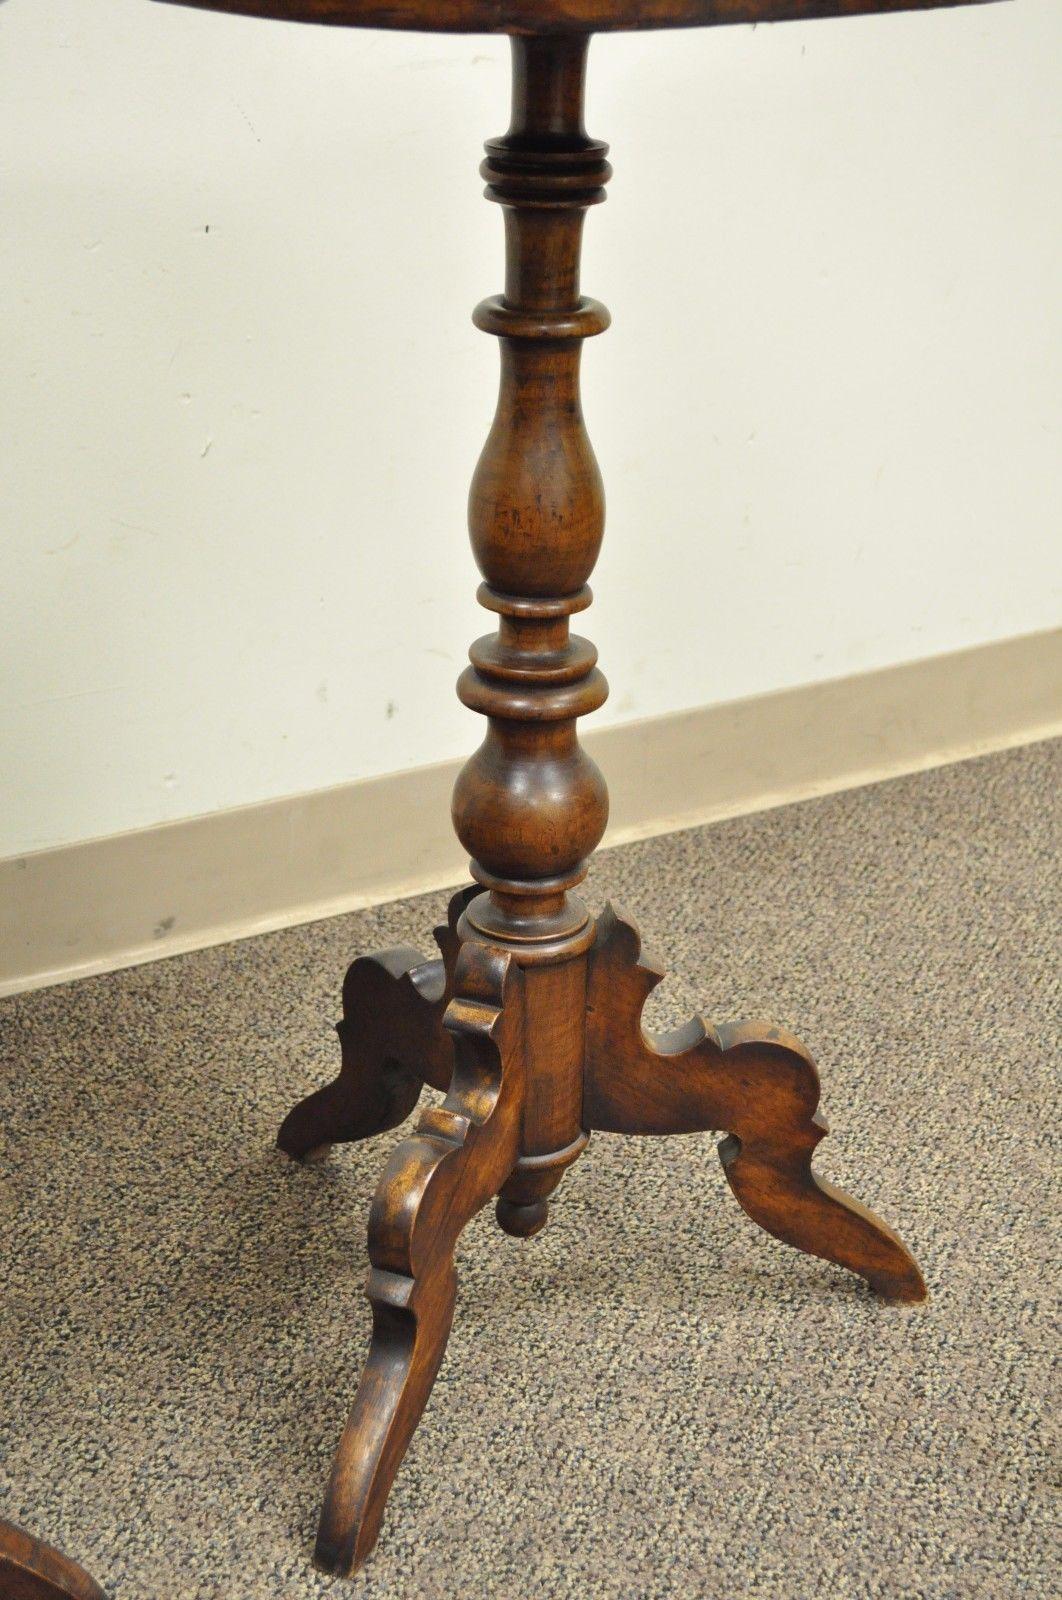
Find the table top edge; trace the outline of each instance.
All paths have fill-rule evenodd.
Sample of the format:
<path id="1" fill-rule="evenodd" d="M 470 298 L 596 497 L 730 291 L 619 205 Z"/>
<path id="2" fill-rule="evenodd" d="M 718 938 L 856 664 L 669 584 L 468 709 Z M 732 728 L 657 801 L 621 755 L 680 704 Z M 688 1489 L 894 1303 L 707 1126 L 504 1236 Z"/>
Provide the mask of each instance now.
<path id="1" fill-rule="evenodd" d="M 422 32 L 517 35 L 649 31 L 710 26 L 745 25 L 905 14 L 1006 3 L 1010 0 L 152 0 L 154 4 L 312 25 Z"/>

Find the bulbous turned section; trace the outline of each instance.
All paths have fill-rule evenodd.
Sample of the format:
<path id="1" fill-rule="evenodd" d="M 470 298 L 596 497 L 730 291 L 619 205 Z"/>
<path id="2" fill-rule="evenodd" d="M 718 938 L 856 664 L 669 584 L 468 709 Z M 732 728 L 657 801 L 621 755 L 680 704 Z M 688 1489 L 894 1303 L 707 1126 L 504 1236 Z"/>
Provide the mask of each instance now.
<path id="1" fill-rule="evenodd" d="M 608 817 L 607 788 L 600 770 L 578 745 L 574 720 L 603 704 L 608 686 L 596 667 L 597 651 L 588 640 L 568 635 L 568 614 L 589 604 L 590 592 L 585 588 L 571 596 L 540 600 L 502 595 L 483 584 L 480 602 L 500 614 L 499 633 L 477 640 L 469 650 L 472 663 L 458 682 L 461 701 L 489 718 L 485 741 L 460 773 L 453 796 L 453 817 L 458 836 L 473 858 L 480 881 L 498 880 L 525 887 L 545 880 L 578 882 L 585 870 L 584 862 L 601 839 Z M 526 893 L 519 919 L 526 920 Z"/>
<path id="2" fill-rule="evenodd" d="M 569 633 L 569 616 L 590 603 L 587 581 L 598 556 L 605 522 L 601 474 L 584 424 L 579 391 L 581 342 L 609 326 L 606 308 L 580 294 L 579 263 L 584 211 L 602 199 L 609 174 L 605 145 L 586 136 L 582 121 L 585 37 L 514 39 L 514 114 L 508 134 L 487 144 L 486 193 L 505 209 L 506 292 L 479 305 L 475 323 L 500 339 L 501 377 L 496 413 L 469 491 L 469 528 L 473 551 L 484 579 L 480 602 L 499 615 L 498 633 L 476 640 L 457 690 L 464 704 L 489 718 L 486 738 L 458 777 L 453 800 L 454 828 L 472 857 L 472 874 L 491 891 L 491 905 L 471 919 L 478 930 L 515 943 L 575 938 L 586 923 L 585 912 L 566 897 L 605 830 L 608 794 L 600 771 L 578 746 L 575 719 L 600 707 L 608 693 L 592 643 Z"/>
<path id="3" fill-rule="evenodd" d="M 607 819 L 607 792 L 603 776 L 593 761 L 580 749 L 571 725 L 564 734 L 564 746 L 559 748 L 552 730 L 546 740 L 538 730 L 515 723 L 492 723 L 481 747 L 462 770 L 454 792 L 453 815 L 458 836 L 479 867 L 496 878 L 526 881 L 570 876 L 586 860 L 601 839 Z"/>
<path id="4" fill-rule="evenodd" d="M 604 494 L 600 471 L 584 424 L 578 392 L 578 345 L 574 340 L 550 341 L 539 337 L 503 337 L 501 386 L 495 419 L 474 476 L 469 501 L 469 527 L 474 557 L 488 583 L 506 593 L 542 597 L 574 593 L 584 585 L 596 562 L 604 532 Z"/>

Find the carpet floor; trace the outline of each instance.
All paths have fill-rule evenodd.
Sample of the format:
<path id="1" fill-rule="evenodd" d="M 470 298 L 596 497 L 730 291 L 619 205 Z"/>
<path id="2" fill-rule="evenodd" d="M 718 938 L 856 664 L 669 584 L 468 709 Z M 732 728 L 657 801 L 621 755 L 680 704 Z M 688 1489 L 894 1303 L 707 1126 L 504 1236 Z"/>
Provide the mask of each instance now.
<path id="1" fill-rule="evenodd" d="M 0 1157 L 0 1512 L 80 1559 L 116 1600 L 305 1600 L 318 1596 L 731 1600 L 1001 1600 L 1062 1594 L 1052 1483 L 1059 1462 L 1050 1393 L 1056 1358 L 1062 806 L 1062 743 L 1034 746 L 606 852 L 596 861 L 587 894 L 628 907 L 673 976 L 651 999 L 646 1020 L 668 1026 L 700 1008 L 715 1021 L 761 1014 L 793 1028 L 819 1057 L 832 1131 L 816 1164 L 898 1228 L 922 1264 L 933 1298 L 920 1310 L 882 1306 L 858 1279 L 766 1237 L 730 1198 L 709 1136 L 650 1141 L 598 1135 L 560 1188 L 546 1233 L 524 1244 L 502 1235 L 488 1209 L 466 1229 L 460 1253 L 460 1299 L 447 1359 L 392 1495 L 378 1552 L 352 1584 L 318 1575 L 310 1559 L 319 1498 L 367 1343 L 364 1241 L 369 1198 L 394 1132 L 301 1168 L 271 1148 L 289 1104 L 334 1073 L 338 1057 L 332 1026 L 343 968 L 357 952 L 410 941 L 427 950 L 448 896 L 432 895 L 21 997 L 1 1006 Z"/>

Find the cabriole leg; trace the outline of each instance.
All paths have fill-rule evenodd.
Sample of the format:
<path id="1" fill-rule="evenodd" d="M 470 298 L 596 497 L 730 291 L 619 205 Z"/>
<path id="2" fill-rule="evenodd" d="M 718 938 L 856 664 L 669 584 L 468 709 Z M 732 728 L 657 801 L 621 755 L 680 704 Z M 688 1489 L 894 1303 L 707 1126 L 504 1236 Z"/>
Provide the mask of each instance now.
<path id="1" fill-rule="evenodd" d="M 457 949 L 456 924 L 472 891 L 462 889 L 450 902 L 448 926 L 434 930 L 442 959 L 428 960 L 409 946 L 357 959 L 349 968 L 343 986 L 343 1018 L 337 1025 L 342 1055 L 338 1077 L 297 1104 L 287 1116 L 278 1134 L 277 1145 L 295 1159 L 319 1159 L 335 1143 L 355 1141 L 394 1128 L 411 1114 L 425 1082 L 445 1089 L 452 1070 L 452 1046 L 442 1022 L 450 996 Z"/>
<path id="2" fill-rule="evenodd" d="M 640 941 L 635 925 L 609 908 L 599 922 L 590 964 L 585 1119 L 589 1128 L 635 1134 L 661 1134 L 716 1130 L 728 1133 L 719 1150 L 730 1186 L 743 1208 L 762 1228 L 787 1243 L 859 1273 L 885 1299 L 909 1302 L 925 1299 L 926 1288 L 916 1262 L 900 1239 L 884 1222 L 842 1190 L 819 1179 L 812 1169 L 812 1154 L 828 1128 L 816 1112 L 821 1088 L 814 1062 L 794 1037 L 763 1023 L 746 1023 L 710 1028 L 698 1019 L 668 1035 L 646 1035 L 640 1021 L 644 1001 L 663 975 L 652 962 L 640 958 Z"/>
<path id="3" fill-rule="evenodd" d="M 370 1211 L 368 1293 L 373 1313 L 372 1342 L 357 1394 L 332 1467 L 319 1527 L 315 1558 L 326 1570 L 344 1574 L 360 1564 L 375 1543 L 390 1486 L 433 1386 L 449 1335 L 456 1293 L 454 1247 L 466 1223 L 498 1192 L 517 1159 L 524 1087 L 521 974 L 507 955 L 470 943 L 462 949 L 445 1025 L 454 1043 L 455 1064 L 450 1089 L 442 1106 L 424 1112 L 414 1133 L 397 1146 L 384 1171 Z"/>

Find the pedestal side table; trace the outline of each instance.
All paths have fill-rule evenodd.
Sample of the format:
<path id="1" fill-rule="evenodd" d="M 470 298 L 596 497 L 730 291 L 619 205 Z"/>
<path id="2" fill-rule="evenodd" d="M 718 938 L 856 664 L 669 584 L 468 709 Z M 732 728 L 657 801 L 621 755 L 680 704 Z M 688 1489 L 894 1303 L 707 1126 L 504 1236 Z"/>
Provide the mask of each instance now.
<path id="1" fill-rule="evenodd" d="M 370 1351 L 327 1486 L 315 1553 L 320 1566 L 341 1574 L 361 1564 L 375 1543 L 390 1486 L 427 1400 L 444 1353 L 456 1300 L 455 1247 L 468 1219 L 495 1198 L 501 1228 L 525 1239 L 546 1225 L 550 1197 L 595 1130 L 644 1135 L 721 1131 L 721 1163 L 738 1204 L 770 1235 L 858 1273 L 883 1298 L 919 1302 L 926 1291 L 915 1260 L 894 1232 L 860 1203 L 815 1175 L 811 1158 L 823 1133 L 816 1066 L 796 1037 L 765 1023 L 691 1024 L 655 1037 L 641 1028 L 642 1005 L 663 974 L 641 951 L 635 924 L 611 906 L 595 918 L 575 893 L 607 822 L 606 782 L 577 742 L 576 719 L 600 707 L 608 693 L 592 643 L 570 632 L 570 617 L 586 609 L 604 525 L 603 485 L 580 410 L 579 369 L 583 341 L 608 328 L 606 307 L 580 292 L 580 244 L 586 210 L 605 198 L 607 145 L 587 134 L 582 116 L 587 48 L 593 32 L 922 10 L 982 0 L 177 0 L 203 9 L 334 25 L 511 34 L 513 62 L 511 128 L 486 146 L 486 195 L 503 209 L 506 244 L 505 290 L 476 307 L 475 325 L 500 340 L 501 380 L 496 414 L 470 489 L 469 525 L 483 604 L 497 628 L 474 643 L 457 691 L 465 705 L 486 717 L 486 737 L 456 781 L 452 820 L 471 858 L 472 884 L 455 895 L 435 960 L 406 947 L 354 960 L 343 985 L 340 1074 L 291 1110 L 278 1135 L 281 1148 L 299 1159 L 394 1128 L 412 1113 L 425 1082 L 445 1092 L 387 1160 L 370 1212 L 368 1294 L 373 1314 Z"/>

